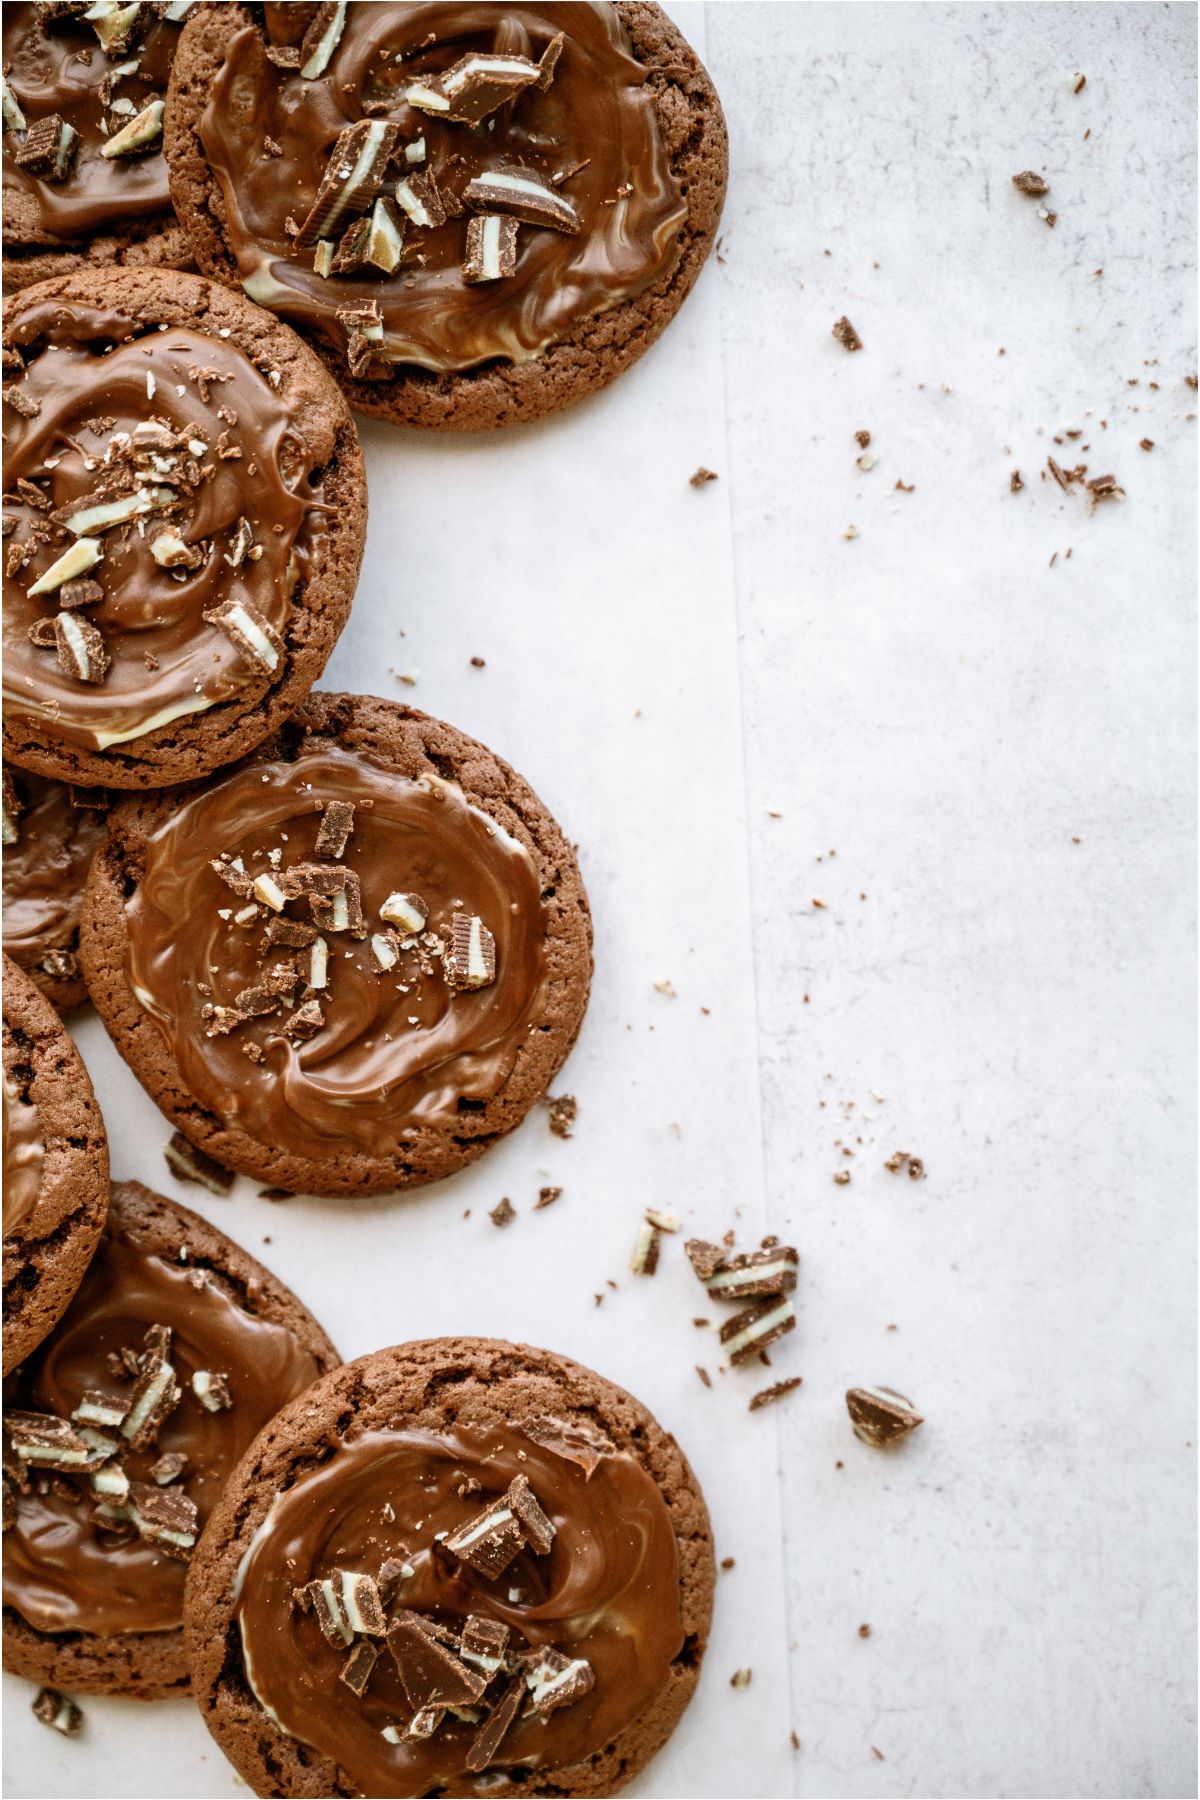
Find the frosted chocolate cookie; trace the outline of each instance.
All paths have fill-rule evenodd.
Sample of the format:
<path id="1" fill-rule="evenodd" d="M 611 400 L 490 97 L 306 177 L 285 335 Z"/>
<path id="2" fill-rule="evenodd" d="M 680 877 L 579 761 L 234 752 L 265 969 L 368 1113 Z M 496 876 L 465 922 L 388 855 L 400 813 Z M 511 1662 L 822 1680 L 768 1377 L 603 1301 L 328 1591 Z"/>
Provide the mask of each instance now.
<path id="1" fill-rule="evenodd" d="M 199 1533 L 245 1449 L 271 1415 L 339 1363 L 335 1350 L 305 1307 L 263 1267 L 200 1217 L 134 1183 L 114 1184 L 108 1221 L 100 1246 L 66 1315 L 6 1389 L 4 1476 L 4 1663 L 10 1671 L 69 1690 L 152 1698 L 188 1685 L 181 1628 L 186 1567 Z"/>
<path id="2" fill-rule="evenodd" d="M 312 337 L 357 409 L 401 423 L 443 429 L 472 429 L 524 422 L 560 408 L 614 379 L 659 336 L 686 297 L 715 239 L 727 179 L 727 139 L 719 100 L 695 54 L 657 4 L 447 4 L 433 3 L 209 7 L 187 24 L 174 66 L 165 138 L 173 198 L 200 267 L 247 292 Z"/>
<path id="3" fill-rule="evenodd" d="M 108 798 L 104 790 L 72 788 L 15 768 L 3 770 L 3 951 L 28 973 L 62 1015 L 86 1000 L 86 989 L 77 959 L 79 919 L 87 871 L 96 848 L 104 837 Z"/>
<path id="4" fill-rule="evenodd" d="M 172 0 L 171 4 L 89 5 L 81 4 L 5 4 L 3 10 L 3 244 L 6 293 L 52 276 L 112 265 L 186 267 L 191 260 L 187 237 L 173 214 L 162 144 L 162 124 L 169 74 L 184 19 L 195 0 Z"/>
<path id="5" fill-rule="evenodd" d="M 9 303 L 4 332 L 5 376 L 4 754 L 12 763 L 74 784 L 146 788 L 195 777 L 246 752 L 271 732 L 319 676 L 349 611 L 364 543 L 366 500 L 361 448 L 344 399 L 313 353 L 290 330 L 236 293 L 195 276 L 172 272 L 87 274 L 40 284 Z"/>
<path id="6" fill-rule="evenodd" d="M 257 1795 L 608 1795 L 632 1781 L 672 1732 L 693 1693 L 707 1642 L 714 1576 L 711 1530 L 703 1498 L 680 1448 L 637 1401 L 592 1371 L 546 1351 L 481 1338 L 446 1338 L 385 1349 L 346 1366 L 270 1422 L 233 1476 L 194 1556 L 185 1599 L 185 1634 L 195 1696 L 211 1732 Z"/>
<path id="7" fill-rule="evenodd" d="M 394 702 L 317 693 L 256 757 L 189 791 L 126 799 L 110 815 L 108 840 L 92 863 L 81 931 L 81 959 L 91 995 L 120 1052 L 172 1122 L 219 1163 L 292 1191 L 357 1195 L 425 1182 L 458 1170 L 518 1123 L 551 1083 L 579 1031 L 591 979 L 590 918 L 579 869 L 560 829 L 523 779 L 485 748 L 453 728 Z"/>
<path id="8" fill-rule="evenodd" d="M 104 1126 L 84 1064 L 53 1007 L 28 976 L 5 956 L 3 963 L 3 1367 L 5 1374 L 40 1343 L 66 1310 L 95 1250 L 108 1205 L 108 1153 Z"/>

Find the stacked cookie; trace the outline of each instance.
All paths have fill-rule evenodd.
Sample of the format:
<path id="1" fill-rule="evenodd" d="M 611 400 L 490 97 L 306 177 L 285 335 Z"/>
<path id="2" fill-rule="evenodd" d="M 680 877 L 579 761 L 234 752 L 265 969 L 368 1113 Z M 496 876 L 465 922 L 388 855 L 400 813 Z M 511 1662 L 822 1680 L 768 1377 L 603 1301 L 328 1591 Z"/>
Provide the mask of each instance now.
<path id="1" fill-rule="evenodd" d="M 260 1793 L 494 1791 L 517 1769 L 566 1794 L 615 1792 L 668 1736 L 694 1686 L 711 1610 L 712 1549 L 703 1502 L 678 1448 L 636 1403 L 597 1376 L 546 1353 L 467 1337 L 380 1351 L 344 1369 L 318 1322 L 283 1285 L 201 1217 L 109 1174 L 106 1128 L 62 1017 L 88 997 L 193 1166 L 341 1201 L 449 1176 L 515 1128 L 548 1089 L 580 1030 L 592 976 L 590 911 L 573 849 L 533 789 L 498 756 L 459 730 L 383 698 L 312 691 L 349 617 L 366 538 L 367 476 L 350 407 L 407 425 L 459 430 L 515 424 L 563 407 L 626 369 L 673 318 L 713 243 L 725 185 L 725 136 L 716 94 L 691 50 L 656 5 L 105 4 L 5 8 L 4 629 L 5 1653 L 8 1666 L 56 1688 L 151 1697 L 189 1685 L 233 1762 Z M 318 1485 L 329 1529 L 306 1536 Z M 636 1514 L 638 1552 L 609 1526 Z"/>

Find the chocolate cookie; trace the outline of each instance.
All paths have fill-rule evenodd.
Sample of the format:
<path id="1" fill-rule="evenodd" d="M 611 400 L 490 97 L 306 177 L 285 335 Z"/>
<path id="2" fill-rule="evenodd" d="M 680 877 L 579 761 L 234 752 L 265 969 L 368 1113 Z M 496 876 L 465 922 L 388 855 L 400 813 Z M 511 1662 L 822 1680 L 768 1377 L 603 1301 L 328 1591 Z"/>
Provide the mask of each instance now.
<path id="1" fill-rule="evenodd" d="M 28 976 L 3 957 L 3 1369 L 5 1374 L 35 1349 L 64 1313 L 93 1255 L 105 1218 L 108 1200 L 108 1152 L 104 1125 L 84 1064 L 53 1007 Z"/>
<path id="2" fill-rule="evenodd" d="M 322 670 L 348 614 L 364 544 L 366 500 L 361 448 L 344 399 L 313 353 L 287 327 L 220 284 L 182 273 L 110 273 L 67 277 L 27 290 L 8 305 L 5 326 L 5 419 L 4 752 L 8 761 L 80 785 L 147 788 L 196 777 L 254 748 L 297 705 Z"/>
<path id="3" fill-rule="evenodd" d="M 87 871 L 96 847 L 104 838 L 108 798 L 104 790 L 71 788 L 15 768 L 3 770 L 3 951 L 25 970 L 62 1015 L 86 1000 L 86 989 L 77 959 L 79 917 Z"/>
<path id="4" fill-rule="evenodd" d="M 94 7 L 71 5 L 4 4 L 3 212 L 4 286 L 6 294 L 54 276 L 110 266 L 184 268 L 192 262 L 187 237 L 174 217 L 162 147 L 162 118 L 170 69 L 189 4 Z"/>
<path id="5" fill-rule="evenodd" d="M 357 409 L 395 422 L 439 429 L 475 429 L 524 422 L 559 409 L 612 380 L 658 338 L 687 295 L 716 237 L 727 177 L 727 138 L 719 100 L 701 63 L 659 6 L 651 4 L 447 4 L 264 7 L 227 4 L 198 13 L 186 26 L 172 74 L 165 142 L 174 201 L 200 266 L 286 317 L 311 337 Z"/>
<path id="6" fill-rule="evenodd" d="M 381 1350 L 347 1365 L 282 1412 L 261 1433 L 228 1485 L 192 1561 L 185 1602 L 185 1634 L 195 1696 L 210 1730 L 235 1767 L 258 1795 L 608 1795 L 632 1780 L 673 1731 L 696 1686 L 711 1617 L 714 1571 L 711 1531 L 703 1498 L 681 1449 L 635 1399 L 588 1369 L 547 1351 L 481 1338 L 446 1338 Z"/>
<path id="7" fill-rule="evenodd" d="M 6 1392 L 4 1587 L 4 1662 L 8 1670 L 66 1690 L 154 1698 L 188 1685 L 181 1627 L 186 1566 L 199 1531 L 246 1447 L 276 1411 L 338 1365 L 338 1356 L 320 1326 L 287 1288 L 222 1233 L 188 1210 L 133 1182 L 113 1184 L 107 1228 L 77 1295 L 53 1334 L 20 1369 Z"/>
<path id="8" fill-rule="evenodd" d="M 516 1125 L 547 1089 L 578 1033 L 591 979 L 591 919 L 577 863 L 559 828 L 523 779 L 481 744 L 411 708 L 365 696 L 316 694 L 257 756 L 186 792 L 125 799 L 110 815 L 108 840 L 92 863 L 81 930 L 81 960 L 92 997 L 122 1055 L 172 1122 L 219 1163 L 289 1190 L 352 1195 L 416 1185 L 453 1173 Z"/>

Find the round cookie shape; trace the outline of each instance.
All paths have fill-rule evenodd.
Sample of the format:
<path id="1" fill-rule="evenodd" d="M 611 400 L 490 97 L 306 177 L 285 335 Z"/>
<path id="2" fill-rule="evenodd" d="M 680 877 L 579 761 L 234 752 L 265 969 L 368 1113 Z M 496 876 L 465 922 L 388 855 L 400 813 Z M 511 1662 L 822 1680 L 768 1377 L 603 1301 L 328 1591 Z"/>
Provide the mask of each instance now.
<path id="1" fill-rule="evenodd" d="M 187 237 L 174 217 L 162 144 L 162 117 L 170 71 L 188 4 L 107 9 L 107 16 L 86 20 L 83 6 L 4 5 L 3 60 L 6 81 L 3 143 L 4 285 L 7 294 L 56 275 L 109 266 L 185 268 L 192 262 Z"/>
<path id="2" fill-rule="evenodd" d="M 711 1530 L 703 1498 L 681 1449 L 636 1400 L 594 1372 L 545 1350 L 480 1338 L 448 1338 L 397 1346 L 351 1362 L 276 1417 L 252 1445 L 212 1517 L 189 1570 L 184 1626 L 195 1697 L 219 1746 L 258 1795 L 613 1794 L 635 1777 L 671 1734 L 695 1689 L 710 1627 L 714 1574 Z"/>
<path id="3" fill-rule="evenodd" d="M 190 1548 L 248 1444 L 271 1416 L 340 1362 L 325 1333 L 292 1292 L 228 1238 L 197 1215 L 134 1182 L 113 1184 L 107 1227 L 77 1294 L 55 1331 L 18 1370 L 7 1393 L 9 1436 L 18 1464 L 5 1464 L 4 1666 L 29 1678 L 76 1691 L 153 1698 L 188 1686 L 182 1631 L 184 1585 Z M 81 1447 L 89 1459 L 83 1468 L 71 1464 Z M 56 1441 L 48 1452 L 38 1444 L 52 1433 Z"/>
<path id="4" fill-rule="evenodd" d="M 96 848 L 104 839 L 108 797 L 104 790 L 72 788 L 16 768 L 3 770 L 3 951 L 29 975 L 61 1015 L 86 1001 L 87 994 L 77 957 L 79 920 L 87 871 Z"/>
<path id="5" fill-rule="evenodd" d="M 16 519 L 8 535 L 4 595 L 4 757 L 20 767 L 83 786 L 154 787 L 196 777 L 254 748 L 298 703 L 321 672 L 348 614 L 365 541 L 366 491 L 361 447 L 344 399 L 313 353 L 288 329 L 238 294 L 194 275 L 110 273 L 63 278 L 27 290 L 9 304 L 5 324 L 6 518 Z"/>
<path id="6" fill-rule="evenodd" d="M 6 956 L 3 960 L 3 1122 L 4 1176 L 3 1263 L 3 1368 L 5 1375 L 36 1348 L 63 1315 L 89 1264 L 104 1224 L 108 1202 L 108 1151 L 104 1125 L 84 1063 L 51 1004 L 31 979 Z"/>
<path id="7" fill-rule="evenodd" d="M 121 1053 L 170 1120 L 218 1163 L 291 1191 L 352 1195 L 412 1186 L 453 1173 L 514 1127 L 547 1090 L 577 1036 L 592 973 L 590 916 L 579 868 L 562 832 L 524 780 L 490 751 L 452 727 L 397 703 L 356 695 L 316 694 L 260 753 L 204 784 L 167 796 L 128 798 L 110 813 L 108 839 L 92 863 L 81 931 L 81 959 L 91 995 Z"/>
<path id="8" fill-rule="evenodd" d="M 173 70 L 165 143 L 173 198 L 200 267 L 246 291 L 309 335 L 358 411 L 433 429 L 479 429 L 524 422 L 558 410 L 611 381 L 655 341 L 683 302 L 715 240 L 727 178 L 727 138 L 719 100 L 697 56 L 657 4 L 363 4 L 321 9 L 247 8 L 230 2 L 201 12 L 186 27 Z"/>

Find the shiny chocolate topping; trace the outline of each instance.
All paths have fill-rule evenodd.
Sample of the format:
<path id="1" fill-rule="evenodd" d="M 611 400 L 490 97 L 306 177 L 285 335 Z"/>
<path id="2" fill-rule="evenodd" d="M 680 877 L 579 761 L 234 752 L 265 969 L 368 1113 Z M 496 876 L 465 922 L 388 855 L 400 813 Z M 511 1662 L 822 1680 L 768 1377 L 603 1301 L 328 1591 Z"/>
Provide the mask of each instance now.
<path id="1" fill-rule="evenodd" d="M 30 718 L 60 742 L 105 750 L 235 695 L 249 703 L 282 672 L 293 589 L 322 525 L 312 459 L 275 384 L 233 342 L 184 328 L 146 329 L 128 318 L 77 302 L 46 302 L 21 313 L 10 334 L 28 350 L 26 371 L 5 387 L 6 516 L 17 520 L 6 540 L 4 596 L 4 697 L 11 716 Z"/>
<path id="2" fill-rule="evenodd" d="M 36 208 L 35 242 L 70 243 L 158 214 L 170 215 L 171 205 L 160 128 L 147 144 L 126 154 L 103 156 L 104 147 L 157 100 L 165 100 L 170 69 L 180 35 L 180 21 L 159 17 L 163 9 L 144 4 L 140 10 L 145 27 L 126 48 L 105 49 L 94 25 L 83 17 L 58 17 L 39 22 L 34 4 L 4 4 L 3 61 L 7 84 L 23 123 L 14 127 L 7 106 L 3 139 L 3 181 L 6 205 L 27 197 Z M 21 165 L 20 157 L 31 127 L 48 118 L 60 118 L 76 135 L 67 171 L 60 180 Z"/>
<path id="3" fill-rule="evenodd" d="M 2 1089 L 3 1117 L 3 1232 L 5 1239 L 22 1231 L 36 1209 L 40 1190 L 44 1151 L 37 1106 L 23 1098 L 5 1070 Z"/>
<path id="4" fill-rule="evenodd" d="M 156 1021 L 189 1093 L 229 1126 L 310 1159 L 332 1159 L 352 1148 L 372 1153 L 400 1148 L 410 1127 L 456 1115 L 460 1098 L 486 1099 L 501 1091 L 538 1016 L 548 982 L 539 876 L 528 851 L 452 785 L 431 774 L 413 781 L 326 742 L 314 744 L 294 762 L 253 762 L 213 782 L 174 813 L 149 839 L 137 890 L 127 904 L 129 981 L 139 1001 Z M 477 918 L 495 941 L 494 979 L 474 989 L 453 985 L 446 972 L 454 917 Z M 322 895 L 278 896 L 316 863 L 355 884 L 363 925 L 339 925 Z M 340 800 L 354 806 L 353 827 L 340 857 L 320 857 L 321 807 Z M 389 926 L 390 899 L 419 900 L 423 921 Z M 300 979 L 261 1013 L 262 1000 L 239 998 L 268 985 L 287 990 L 291 971 Z M 320 1013 L 310 1034 L 300 1020 L 310 1006 Z"/>
<path id="5" fill-rule="evenodd" d="M 3 944 L 5 952 L 23 967 L 34 968 L 50 949 L 73 954 L 76 943 L 84 885 L 92 856 L 105 834 L 105 808 L 73 804 L 68 786 L 16 769 L 6 770 L 16 802 L 15 817 L 7 820 L 3 856 Z"/>
<path id="6" fill-rule="evenodd" d="M 519 362 L 535 357 L 583 320 L 648 289 L 674 265 L 687 204 L 671 174 L 650 91 L 614 7 L 604 4 L 351 4 L 327 70 L 315 78 L 271 64 L 257 28 L 235 36 L 200 124 L 201 140 L 224 196 L 229 244 L 247 294 L 286 317 L 316 329 L 340 351 L 348 344 L 337 310 L 379 304 L 383 323 L 367 373 L 388 374 L 393 364 L 414 364 L 436 371 L 463 370 L 496 356 Z M 397 212 L 406 235 L 399 267 L 322 275 L 315 266 L 312 235 L 288 233 L 309 214 L 340 131 L 363 118 L 391 123 L 399 132 L 379 193 L 392 204 L 405 177 L 433 178 L 448 217 Z M 504 212 L 505 202 L 471 200 L 469 182 L 496 171 L 531 176 L 567 204 L 577 223 L 565 230 L 523 221 L 518 230 L 515 272 L 498 279 L 464 279 L 468 221 L 474 212 Z M 554 67 L 475 123 L 453 122 L 405 99 L 472 53 L 538 62 L 560 32 L 564 39 Z M 356 216 L 353 203 L 339 218 L 331 242 Z"/>
<path id="7" fill-rule="evenodd" d="M 202 1524 L 251 1439 L 278 1409 L 309 1386 L 322 1371 L 290 1329 L 247 1312 L 204 1270 L 148 1253 L 132 1231 L 107 1232 L 75 1298 L 49 1338 L 6 1384 L 6 1405 L 68 1419 L 86 1392 L 98 1390 L 127 1399 L 131 1389 L 115 1379 L 107 1357 L 138 1348 L 151 1325 L 171 1327 L 170 1357 L 183 1396 L 147 1449 L 124 1452 L 122 1463 L 131 1481 L 153 1483 L 152 1467 L 165 1455 L 183 1455 L 186 1465 L 165 1491 L 181 1490 L 195 1503 Z M 152 1543 L 92 1520 L 96 1500 L 87 1475 L 32 1472 L 30 1493 L 19 1495 L 16 1522 L 5 1534 L 3 1597 L 32 1626 L 46 1632 L 85 1631 L 101 1636 L 176 1629 L 180 1624 L 186 1563 L 170 1558 Z M 227 1376 L 232 1406 L 210 1412 L 192 1391 L 196 1371 L 219 1371 Z"/>
<path id="8" fill-rule="evenodd" d="M 514 1428 L 458 1428 L 442 1433 L 372 1429 L 342 1443 L 330 1460 L 278 1494 L 239 1567 L 236 1606 L 247 1677 L 258 1700 L 285 1732 L 335 1759 L 357 1791 L 369 1796 L 526 1792 L 529 1783 L 507 1778 L 508 1768 L 548 1770 L 589 1757 L 635 1720 L 661 1689 L 683 1644 L 677 1553 L 670 1513 L 654 1481 L 634 1458 L 610 1448 L 590 1472 Z M 392 1655 L 383 1646 L 360 1698 L 338 1679 L 345 1654 L 326 1642 L 314 1616 L 293 1604 L 292 1589 L 344 1569 L 376 1575 L 387 1558 L 404 1567 L 388 1603 L 390 1613 L 407 1608 L 456 1632 L 470 1614 L 507 1625 L 515 1646 L 549 1646 L 568 1658 L 587 1660 L 595 1681 L 582 1697 L 543 1716 L 521 1711 L 503 1736 L 486 1771 L 471 1774 L 466 1758 L 480 1724 L 447 1711 L 427 1739 L 406 1736 L 413 1712 Z M 441 1542 L 499 1496 L 521 1474 L 556 1530 L 548 1554 L 525 1547 L 494 1581 L 451 1554 Z M 497 1676 L 475 1712 L 494 1704 L 505 1680 Z"/>

